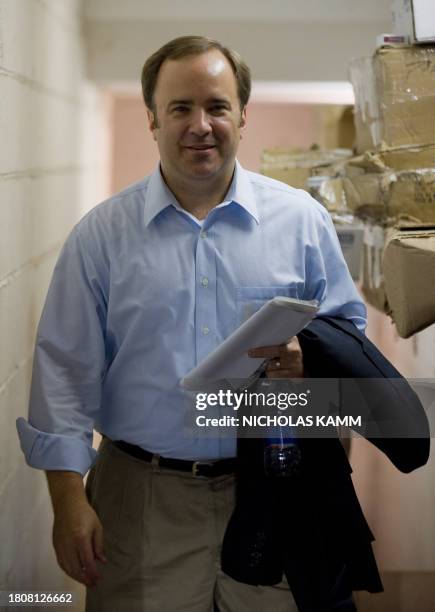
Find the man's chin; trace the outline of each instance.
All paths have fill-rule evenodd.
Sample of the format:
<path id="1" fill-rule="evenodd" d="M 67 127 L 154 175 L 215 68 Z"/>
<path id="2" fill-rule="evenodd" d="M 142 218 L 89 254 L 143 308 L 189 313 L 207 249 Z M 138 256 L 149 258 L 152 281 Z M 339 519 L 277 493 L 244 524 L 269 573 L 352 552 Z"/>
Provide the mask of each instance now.
<path id="1" fill-rule="evenodd" d="M 196 164 L 190 164 L 187 173 L 193 178 L 202 179 L 206 180 L 207 178 L 211 178 L 216 176 L 222 168 L 215 164 L 211 164 L 200 163 Z"/>

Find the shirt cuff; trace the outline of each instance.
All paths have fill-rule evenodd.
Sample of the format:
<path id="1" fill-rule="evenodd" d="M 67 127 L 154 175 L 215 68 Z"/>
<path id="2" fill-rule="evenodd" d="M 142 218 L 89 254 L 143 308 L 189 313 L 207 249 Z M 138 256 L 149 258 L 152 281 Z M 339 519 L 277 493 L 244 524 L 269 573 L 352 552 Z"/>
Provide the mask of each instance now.
<path id="1" fill-rule="evenodd" d="M 16 419 L 16 424 L 22 450 L 25 456 L 27 464 L 32 467 L 45 470 L 58 470 L 79 472 L 84 476 L 93 464 L 97 456 L 97 451 L 83 441 L 79 439 L 64 435 L 44 432 L 37 429 L 31 425 L 22 417 Z"/>

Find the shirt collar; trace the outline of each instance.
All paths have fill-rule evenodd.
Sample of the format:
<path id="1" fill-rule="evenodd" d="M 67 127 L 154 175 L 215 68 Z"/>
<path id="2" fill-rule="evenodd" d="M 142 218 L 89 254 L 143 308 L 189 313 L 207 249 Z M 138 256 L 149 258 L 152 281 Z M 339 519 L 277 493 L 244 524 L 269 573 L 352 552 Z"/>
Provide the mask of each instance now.
<path id="1" fill-rule="evenodd" d="M 145 207 L 144 214 L 146 227 L 161 211 L 171 205 L 178 206 L 177 200 L 164 181 L 160 171 L 160 165 L 159 163 L 150 177 L 145 198 Z"/>
<path id="2" fill-rule="evenodd" d="M 171 205 L 180 210 L 180 206 L 175 197 L 164 181 L 160 171 L 160 165 L 158 165 L 150 177 L 146 194 L 144 215 L 145 219 L 145 225 L 148 226 L 155 217 L 166 208 Z M 259 224 L 258 210 L 256 204 L 255 194 L 247 171 L 245 171 L 236 159 L 234 176 L 223 202 L 219 206 L 227 205 L 232 202 L 236 203 L 253 217 L 257 224 Z"/>
<path id="3" fill-rule="evenodd" d="M 240 164 L 236 159 L 235 171 L 234 176 L 224 200 L 226 202 L 233 202 L 237 204 L 252 216 L 258 225 L 259 223 L 259 219 L 256 201 L 256 198 L 248 172 Z"/>

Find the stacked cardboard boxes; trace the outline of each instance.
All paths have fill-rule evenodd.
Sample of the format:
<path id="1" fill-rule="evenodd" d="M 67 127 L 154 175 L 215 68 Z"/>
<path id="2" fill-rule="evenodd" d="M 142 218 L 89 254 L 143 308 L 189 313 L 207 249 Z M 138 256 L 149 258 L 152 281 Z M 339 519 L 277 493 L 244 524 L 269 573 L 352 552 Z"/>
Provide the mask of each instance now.
<path id="1" fill-rule="evenodd" d="M 347 162 L 342 179 L 347 207 L 365 222 L 364 243 L 364 265 L 362 289 L 368 302 L 391 315 L 396 324 L 399 334 L 407 337 L 435 321 L 435 292 L 425 291 L 418 295 L 407 294 L 411 287 L 409 275 L 416 275 L 415 262 L 419 261 L 421 274 L 426 274 L 426 264 L 433 265 L 434 234 L 426 234 L 435 223 L 435 46 L 401 46 L 378 49 L 372 57 L 353 60 L 350 66 L 350 75 L 355 94 L 356 149 L 359 155 Z M 411 312 L 402 306 L 408 295 Z M 411 305 L 421 300 L 423 307 L 418 309 Z"/>
<path id="2" fill-rule="evenodd" d="M 420 222 L 435 222 L 435 143 L 417 146 L 404 146 L 375 151 L 371 150 L 350 160 L 346 166 L 343 186 L 348 208 L 357 215 L 389 223 L 404 216 L 411 217 Z"/>
<path id="3" fill-rule="evenodd" d="M 363 152 L 368 149 L 435 142 L 435 120 L 433 114 L 435 99 L 435 46 L 400 46 L 379 48 L 373 56 L 355 59 L 350 62 L 349 74 L 355 93 L 355 119 L 357 152 Z"/>
<path id="4" fill-rule="evenodd" d="M 294 148 L 276 148 L 264 150 L 261 159 L 261 173 L 272 178 L 279 180 L 296 188 L 306 188 L 308 178 L 314 175 L 322 175 L 331 177 L 335 177 L 339 172 L 345 161 L 353 156 L 351 149 L 321 149 L 315 146 L 310 150 Z"/>

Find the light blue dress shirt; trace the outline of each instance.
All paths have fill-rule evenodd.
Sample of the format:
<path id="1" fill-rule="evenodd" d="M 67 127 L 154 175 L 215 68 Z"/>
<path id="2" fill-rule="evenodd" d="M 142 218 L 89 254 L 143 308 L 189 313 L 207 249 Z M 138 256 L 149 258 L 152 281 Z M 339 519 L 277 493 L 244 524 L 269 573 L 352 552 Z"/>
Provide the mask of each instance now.
<path id="1" fill-rule="evenodd" d="M 367 315 L 344 261 L 334 227 L 327 211 L 305 192 L 245 170 L 237 162 L 234 177 L 224 202 L 211 210 L 202 224 L 180 206 L 163 180 L 159 170 L 94 208 L 75 226 L 65 244 L 56 265 L 39 326 L 35 351 L 28 422 L 20 417 L 16 423 L 27 462 L 35 468 L 76 471 L 85 474 L 97 456 L 91 445 L 93 428 L 112 439 L 121 439 L 163 456 L 190 459 L 212 459 L 235 456 L 235 440 L 227 438 L 204 439 L 185 435 L 184 424 L 186 405 L 178 381 L 218 345 L 252 312 L 275 295 L 320 300 L 320 314 L 337 315 L 351 319 L 363 330 Z"/>

